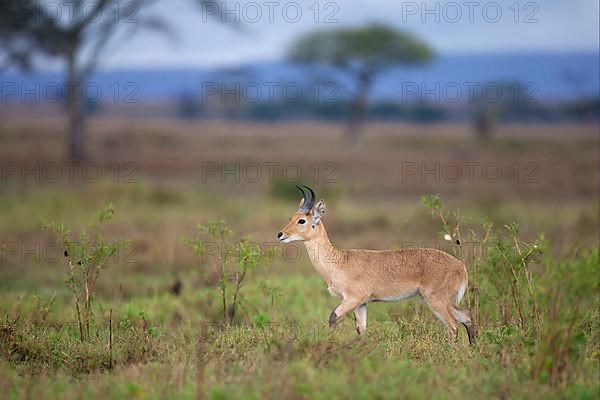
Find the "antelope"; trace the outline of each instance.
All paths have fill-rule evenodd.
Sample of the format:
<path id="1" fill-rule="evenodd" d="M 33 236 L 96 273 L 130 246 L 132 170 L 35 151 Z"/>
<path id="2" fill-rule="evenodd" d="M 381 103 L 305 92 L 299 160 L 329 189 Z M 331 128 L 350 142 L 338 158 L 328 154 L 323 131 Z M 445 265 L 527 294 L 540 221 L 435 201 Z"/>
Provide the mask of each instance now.
<path id="1" fill-rule="evenodd" d="M 333 328 L 340 319 L 351 312 L 354 314 L 358 336 L 365 335 L 367 326 L 367 304 L 373 302 L 392 302 L 420 296 L 438 318 L 446 325 L 451 341 L 456 342 L 459 323 L 465 327 L 468 335 L 469 343 L 473 346 L 475 339 L 475 330 L 469 310 L 460 308 L 458 304 L 466 292 L 468 281 L 466 266 L 463 262 L 448 253 L 433 248 L 409 248 L 394 250 L 338 249 L 330 240 L 322 220 L 326 207 L 323 199 L 315 204 L 315 192 L 309 186 L 296 186 L 302 194 L 298 210 L 293 214 L 289 223 L 277 233 L 278 240 L 283 243 L 302 241 L 315 269 L 327 283 L 329 292 L 333 295 L 341 298 L 341 303 L 330 313 L 329 326 Z"/>

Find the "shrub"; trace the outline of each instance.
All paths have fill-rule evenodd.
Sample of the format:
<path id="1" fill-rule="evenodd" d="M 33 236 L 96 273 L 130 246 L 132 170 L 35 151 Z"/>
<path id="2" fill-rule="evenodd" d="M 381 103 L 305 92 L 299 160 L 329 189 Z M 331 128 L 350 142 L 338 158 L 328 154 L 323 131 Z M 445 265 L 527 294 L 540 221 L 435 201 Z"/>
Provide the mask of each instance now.
<path id="1" fill-rule="evenodd" d="M 223 322 L 228 325 L 233 322 L 238 306 L 243 302 L 242 291 L 243 285 L 249 272 L 255 269 L 258 265 L 266 263 L 274 254 L 275 248 L 271 247 L 264 251 L 258 244 L 251 242 L 250 236 L 244 236 L 236 241 L 227 240 L 232 231 L 226 225 L 225 220 L 211 221 L 206 225 L 198 225 L 198 234 L 192 238 L 184 240 L 204 262 L 210 261 L 213 271 L 218 275 L 218 287 L 221 298 Z"/>
<path id="2" fill-rule="evenodd" d="M 543 236 L 532 242 L 528 242 L 521 238 L 518 224 L 514 223 L 498 228 L 486 221 L 468 226 L 458 210 L 452 213 L 444 208 L 439 196 L 428 196 L 423 198 L 423 203 L 442 224 L 441 234 L 444 239 L 453 243 L 455 255 L 464 259 L 468 255 L 470 260 L 464 260 L 469 270 L 470 291 L 468 301 L 477 322 L 482 320 L 481 303 L 487 306 L 487 322 L 495 320 L 505 327 L 516 327 L 525 341 L 537 334 L 541 320 L 539 303 L 532 266 L 547 250 L 547 244 Z M 468 246 L 471 251 L 462 251 Z M 466 232 L 466 238 L 462 232 Z"/>
<path id="3" fill-rule="evenodd" d="M 81 342 L 90 337 L 90 327 L 93 323 L 93 313 L 92 306 L 94 301 L 96 284 L 102 270 L 109 262 L 112 257 L 117 254 L 120 248 L 127 246 L 131 242 L 105 239 L 99 229 L 100 225 L 112 219 L 114 215 L 114 208 L 111 202 L 107 207 L 98 212 L 96 222 L 80 233 L 76 239 L 71 238 L 71 231 L 64 223 L 59 224 L 52 220 L 45 220 L 43 228 L 55 233 L 64 248 L 64 255 L 67 266 L 68 277 L 66 281 L 74 297 L 74 304 Z"/>

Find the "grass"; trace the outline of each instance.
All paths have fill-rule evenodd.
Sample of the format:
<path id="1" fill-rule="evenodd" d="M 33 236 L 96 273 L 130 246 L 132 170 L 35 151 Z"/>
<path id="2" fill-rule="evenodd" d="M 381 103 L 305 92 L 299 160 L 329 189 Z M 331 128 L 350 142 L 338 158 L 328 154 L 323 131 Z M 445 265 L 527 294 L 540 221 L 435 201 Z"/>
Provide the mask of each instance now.
<path id="1" fill-rule="evenodd" d="M 195 398 L 199 391 L 210 398 L 314 398 L 396 398 L 400 395 L 414 398 L 439 397 L 527 397 L 536 396 L 593 398 L 599 389 L 597 381 L 599 348 L 598 285 L 595 274 L 599 250 L 580 250 L 558 262 L 549 257 L 537 275 L 536 297 L 544 306 L 544 322 L 538 335 L 523 335 L 514 319 L 503 320 L 491 282 L 472 282 L 482 294 L 482 320 L 478 323 L 479 341 L 475 348 L 469 348 L 463 331 L 458 346 L 451 347 L 442 326 L 419 301 L 396 304 L 377 304 L 369 307 L 370 321 L 367 338 L 356 338 L 352 320 L 346 319 L 332 332 L 326 325 L 326 317 L 337 301 L 325 294 L 325 285 L 302 258 L 297 264 L 278 258 L 248 278 L 238 319 L 232 327 L 222 328 L 219 283 L 211 283 L 209 265 L 195 262 L 177 271 L 184 288 L 179 296 L 169 292 L 172 274 L 154 267 L 140 276 L 132 265 L 110 265 L 99 281 L 100 300 L 94 310 L 96 316 L 89 341 L 80 342 L 71 296 L 63 283 L 67 272 L 53 265 L 38 265 L 34 268 L 52 268 L 53 291 L 32 289 L 39 294 L 30 296 L 12 285 L 3 291 L 0 312 L 5 317 L 0 330 L 1 348 L 0 381 L 11 397 L 77 398 L 85 396 L 111 398 Z M 280 296 L 271 297 L 264 287 L 276 288 Z M 113 335 L 112 356 L 109 352 L 109 335 Z M 509 299 L 502 297 L 503 307 L 510 307 Z M 581 301 L 581 293 L 595 294 Z M 28 276 L 12 279 L 16 284 Z"/>
<path id="2" fill-rule="evenodd" d="M 449 343 L 444 327 L 418 298 L 401 303 L 369 305 L 368 337 L 357 338 L 351 318 L 345 318 L 331 331 L 326 318 L 339 301 L 326 293 L 326 285 L 313 269 L 304 253 L 295 261 L 278 256 L 265 265 L 256 266 L 243 281 L 239 308 L 232 323 L 223 325 L 220 283 L 211 265 L 198 258 L 184 239 L 196 235 L 197 225 L 224 218 L 232 231 L 232 242 L 247 234 L 262 244 L 274 242 L 274 236 L 297 205 L 297 196 L 288 196 L 285 181 L 248 183 L 200 182 L 198 173 L 189 175 L 197 162 L 183 152 L 181 164 L 170 170 L 150 141 L 145 143 L 139 184 L 114 183 L 107 179 L 95 184 L 24 184 L 12 181 L 0 187 L 0 243 L 15 245 L 3 252 L 0 267 L 0 388 L 3 398 L 137 398 L 142 399 L 185 398 L 439 398 L 598 398 L 600 345 L 598 258 L 598 197 L 592 185 L 596 172 L 575 176 L 580 169 L 597 163 L 597 151 L 581 145 L 585 135 L 572 143 L 543 136 L 544 146 L 557 154 L 548 158 L 533 144 L 540 133 L 508 145 L 502 140 L 483 149 L 462 136 L 441 138 L 443 146 L 433 136 L 393 139 L 391 126 L 376 127 L 366 150 L 351 163 L 343 152 L 330 146 L 328 159 L 339 163 L 342 180 L 337 184 L 316 183 L 330 210 L 324 219 L 332 239 L 342 247 L 390 248 L 410 244 L 441 245 L 441 225 L 419 204 L 421 194 L 439 193 L 450 209 L 460 208 L 465 236 L 468 227 L 479 230 L 483 219 L 493 222 L 499 236 L 488 245 L 511 250 L 512 237 L 502 225 L 520 222 L 519 243 L 531 244 L 538 239 L 543 250 L 515 272 L 522 284 L 516 289 L 510 268 L 520 259 L 488 251 L 484 260 L 469 259 L 470 287 L 478 292 L 478 344 L 470 348 L 463 329 L 455 347 Z M 40 228 L 43 216 L 68 225 L 75 233 L 94 222 L 95 212 L 110 202 L 115 204 L 115 219 L 99 228 L 104 238 L 111 241 L 131 240 L 136 245 L 133 260 L 120 255 L 106 264 L 96 284 L 89 338 L 81 340 L 64 257 L 38 256 L 43 246 L 58 239 Z M 451 185 L 446 182 L 403 185 L 382 173 L 394 157 L 427 158 L 458 147 L 509 165 L 516 148 L 522 159 L 540 162 L 540 182 L 530 187 L 506 182 L 496 186 L 480 182 Z M 300 147 L 292 134 L 301 128 L 291 126 L 289 134 L 244 159 L 259 161 L 272 159 L 295 160 L 292 149 Z M 250 143 L 234 124 L 225 136 L 229 147 L 214 157 L 235 160 Z M 173 135 L 175 147 L 210 146 L 219 140 L 217 134 L 187 136 L 180 126 Z M 18 145 L 11 144 L 10 153 L 25 154 L 35 140 L 35 130 Z M 97 127 L 96 143 L 112 132 L 110 128 Z M 525 274 L 530 273 L 535 283 L 533 295 L 528 294 Z M 57 155 L 50 150 L 38 156 L 46 161 Z M 534 302 L 540 310 L 539 320 L 531 310 Z M 257 126 L 249 130 L 265 138 Z M 519 290 L 518 303 L 510 290 Z"/>
<path id="3" fill-rule="evenodd" d="M 250 321 L 243 321 L 223 332 L 213 317 L 219 313 L 218 302 L 210 301 L 217 289 L 189 291 L 178 297 L 166 294 L 114 304 L 116 314 L 114 369 L 108 370 L 106 318 L 96 329 L 98 334 L 92 342 L 81 345 L 75 325 L 62 322 L 73 318 L 65 311 L 72 308 L 70 302 L 56 302 L 48 313 L 39 312 L 40 303 L 28 296 L 7 307 L 3 305 L 3 313 L 30 318 L 13 322 L 9 319 L 2 326 L 2 347 L 9 350 L 10 356 L 4 355 L 0 375 L 5 388 L 17 398 L 29 396 L 49 398 L 96 396 L 112 398 L 132 397 L 153 398 L 175 397 L 194 398 L 200 389 L 210 398 L 296 398 L 300 397 L 331 398 L 396 398 L 400 395 L 414 398 L 443 397 L 530 397 L 535 396 L 593 398 L 597 395 L 598 319 L 595 308 L 596 297 L 582 310 L 573 334 L 577 339 L 569 342 L 568 376 L 554 384 L 542 356 L 552 358 L 553 345 L 545 342 L 524 342 L 516 329 L 489 322 L 481 323 L 478 346 L 469 348 L 464 337 L 456 347 L 450 346 L 441 325 L 419 302 L 370 308 L 371 317 L 368 338 L 355 338 L 352 321 L 346 320 L 332 333 L 326 326 L 323 319 L 335 303 L 321 294 L 323 285 L 317 277 L 271 278 L 271 284 L 281 287 L 285 295 L 273 308 L 255 283 L 249 284 L 246 300 L 262 311 L 249 311 Z M 570 261 L 571 272 L 598 265 L 598 252 L 583 254 Z M 260 314 L 269 315 L 271 322 L 257 321 L 255 317 Z M 188 313 L 194 307 L 198 313 Z"/>

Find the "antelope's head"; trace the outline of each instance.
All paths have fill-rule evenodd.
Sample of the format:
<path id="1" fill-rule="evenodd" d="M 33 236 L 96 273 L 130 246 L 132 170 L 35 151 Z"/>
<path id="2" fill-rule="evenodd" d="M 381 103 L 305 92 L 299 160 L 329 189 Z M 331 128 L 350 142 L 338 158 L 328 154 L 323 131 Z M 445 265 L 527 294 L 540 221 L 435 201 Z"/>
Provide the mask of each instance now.
<path id="1" fill-rule="evenodd" d="M 278 240 L 284 243 L 288 243 L 296 241 L 305 241 L 310 240 L 319 234 L 321 229 L 320 222 L 321 216 L 325 213 L 326 209 L 324 202 L 321 200 L 315 204 L 315 192 L 310 188 L 303 185 L 304 187 L 296 186 L 302 194 L 298 210 L 292 216 L 290 221 L 277 235 Z M 304 188 L 310 192 L 310 197 Z"/>

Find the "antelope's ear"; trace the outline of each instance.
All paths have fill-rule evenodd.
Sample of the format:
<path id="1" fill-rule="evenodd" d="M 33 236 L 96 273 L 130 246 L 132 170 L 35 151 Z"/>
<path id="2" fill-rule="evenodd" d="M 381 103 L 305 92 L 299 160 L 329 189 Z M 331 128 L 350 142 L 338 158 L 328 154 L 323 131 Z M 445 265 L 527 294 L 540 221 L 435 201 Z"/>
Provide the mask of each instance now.
<path id="1" fill-rule="evenodd" d="M 326 207 L 324 202 L 325 201 L 321 200 L 313 207 L 312 214 L 312 224 L 313 226 L 318 224 L 322 216 L 326 211 Z"/>
<path id="2" fill-rule="evenodd" d="M 304 198 L 301 198 L 298 208 L 301 209 L 304 204 Z"/>

